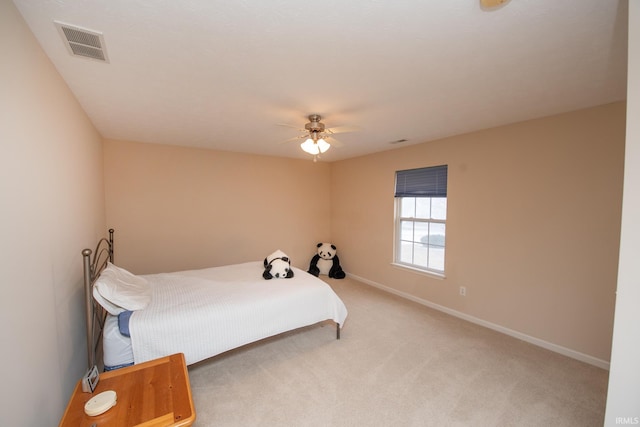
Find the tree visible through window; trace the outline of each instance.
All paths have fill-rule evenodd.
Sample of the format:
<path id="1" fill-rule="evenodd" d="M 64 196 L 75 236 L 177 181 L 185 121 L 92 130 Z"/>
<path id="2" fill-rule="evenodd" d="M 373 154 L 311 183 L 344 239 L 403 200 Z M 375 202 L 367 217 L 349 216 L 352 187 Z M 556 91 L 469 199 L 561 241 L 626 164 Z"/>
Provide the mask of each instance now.
<path id="1" fill-rule="evenodd" d="M 447 165 L 396 172 L 396 203 L 395 262 L 415 268 L 444 275 L 447 204 L 446 190 L 447 186 Z"/>

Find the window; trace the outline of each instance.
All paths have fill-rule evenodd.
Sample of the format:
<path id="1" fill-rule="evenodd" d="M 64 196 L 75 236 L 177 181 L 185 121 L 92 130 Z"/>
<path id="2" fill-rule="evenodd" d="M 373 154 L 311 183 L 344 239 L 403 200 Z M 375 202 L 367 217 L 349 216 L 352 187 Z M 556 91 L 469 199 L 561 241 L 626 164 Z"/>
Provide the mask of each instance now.
<path id="1" fill-rule="evenodd" d="M 447 165 L 395 172 L 396 178 L 395 201 L 396 205 L 395 226 L 395 263 L 438 274 L 444 274 L 447 200 Z"/>

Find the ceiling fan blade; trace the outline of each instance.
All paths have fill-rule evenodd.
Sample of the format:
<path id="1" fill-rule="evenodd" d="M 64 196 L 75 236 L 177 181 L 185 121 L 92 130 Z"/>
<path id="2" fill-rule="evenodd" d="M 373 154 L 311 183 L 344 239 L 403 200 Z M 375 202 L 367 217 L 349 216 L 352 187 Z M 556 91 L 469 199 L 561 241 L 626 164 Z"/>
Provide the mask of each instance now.
<path id="1" fill-rule="evenodd" d="M 345 145 L 341 141 L 332 136 L 328 136 L 325 138 L 329 140 L 327 142 L 332 146 L 337 148 L 341 148 Z"/>
<path id="2" fill-rule="evenodd" d="M 324 131 L 328 132 L 332 134 L 339 133 L 344 133 L 358 131 L 360 130 L 360 128 L 355 126 L 339 126 L 337 127 L 329 128 Z"/>
<path id="3" fill-rule="evenodd" d="M 305 130 L 303 127 L 302 129 L 298 126 L 293 125 L 289 124 L 282 123 L 278 123 L 275 125 L 280 126 L 293 128 L 295 129 L 302 132 L 305 132 Z"/>
<path id="4" fill-rule="evenodd" d="M 301 135 L 303 136 L 297 136 L 286 140 L 278 143 L 279 144 L 284 144 L 289 143 L 294 141 L 298 141 L 306 137 L 306 135 Z"/>

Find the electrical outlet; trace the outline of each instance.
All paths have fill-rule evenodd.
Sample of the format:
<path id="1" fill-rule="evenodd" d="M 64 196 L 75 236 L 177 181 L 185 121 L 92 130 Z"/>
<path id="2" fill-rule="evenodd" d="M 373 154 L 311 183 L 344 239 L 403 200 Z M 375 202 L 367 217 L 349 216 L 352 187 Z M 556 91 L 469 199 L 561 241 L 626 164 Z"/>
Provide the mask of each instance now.
<path id="1" fill-rule="evenodd" d="M 466 287 L 462 286 L 460 286 L 459 290 L 459 294 L 462 296 L 466 296 Z"/>

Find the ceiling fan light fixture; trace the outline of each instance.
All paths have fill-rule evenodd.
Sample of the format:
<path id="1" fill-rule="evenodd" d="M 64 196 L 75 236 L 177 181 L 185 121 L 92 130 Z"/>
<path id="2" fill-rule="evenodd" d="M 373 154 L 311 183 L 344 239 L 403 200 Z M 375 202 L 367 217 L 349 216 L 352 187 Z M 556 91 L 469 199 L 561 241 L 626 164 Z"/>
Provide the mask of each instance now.
<path id="1" fill-rule="evenodd" d="M 322 138 L 315 140 L 313 138 L 309 138 L 300 145 L 302 150 L 314 156 L 325 152 L 332 146 Z"/>
<path id="2" fill-rule="evenodd" d="M 312 155 L 316 155 L 320 154 L 320 150 L 317 144 L 310 138 L 309 138 L 299 146 L 303 149 L 302 150 Z"/>
<path id="3" fill-rule="evenodd" d="M 317 142 L 317 145 L 320 151 L 320 153 L 323 153 L 327 151 L 331 146 L 329 143 L 324 140 L 325 139 L 320 138 Z"/>

